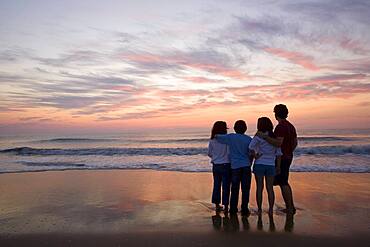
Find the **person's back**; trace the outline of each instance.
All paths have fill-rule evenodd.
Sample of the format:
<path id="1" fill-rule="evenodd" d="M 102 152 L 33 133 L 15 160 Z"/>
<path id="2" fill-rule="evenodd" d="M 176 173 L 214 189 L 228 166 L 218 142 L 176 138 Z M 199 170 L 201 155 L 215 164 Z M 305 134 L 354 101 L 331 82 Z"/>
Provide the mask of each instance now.
<path id="1" fill-rule="evenodd" d="M 281 155 L 281 151 L 280 148 L 278 148 L 270 144 L 265 140 L 257 136 L 254 136 L 249 146 L 250 149 L 253 150 L 261 156 L 256 160 L 255 160 L 254 164 L 270 165 L 275 166 L 275 162 L 276 158 L 277 155 Z"/>
<path id="2" fill-rule="evenodd" d="M 249 145 L 252 139 L 250 136 L 243 134 L 236 133 L 232 133 L 230 134 L 217 136 L 217 140 L 228 145 L 230 154 L 229 155 L 232 168 L 232 169 L 236 169 L 241 167 L 250 166 L 249 151 Z"/>
<path id="3" fill-rule="evenodd" d="M 227 145 L 225 144 L 219 143 L 216 139 L 212 139 L 209 141 L 208 150 L 208 155 L 211 159 L 211 163 L 216 164 L 223 164 L 230 163 L 229 156 L 229 149 Z"/>

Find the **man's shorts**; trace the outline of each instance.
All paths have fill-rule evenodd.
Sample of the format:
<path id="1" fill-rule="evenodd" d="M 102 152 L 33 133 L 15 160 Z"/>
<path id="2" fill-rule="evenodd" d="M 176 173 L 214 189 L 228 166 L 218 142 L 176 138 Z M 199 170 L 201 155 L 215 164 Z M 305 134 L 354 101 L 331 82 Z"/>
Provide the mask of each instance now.
<path id="1" fill-rule="evenodd" d="M 258 176 L 275 176 L 275 166 L 273 165 L 269 165 L 255 164 L 253 167 L 253 173 Z"/>
<path id="2" fill-rule="evenodd" d="M 274 185 L 280 185 L 278 186 L 284 185 L 288 185 L 289 172 L 290 166 L 292 162 L 292 158 L 287 158 L 289 159 L 281 159 L 280 174 L 276 175 L 274 181 Z"/>

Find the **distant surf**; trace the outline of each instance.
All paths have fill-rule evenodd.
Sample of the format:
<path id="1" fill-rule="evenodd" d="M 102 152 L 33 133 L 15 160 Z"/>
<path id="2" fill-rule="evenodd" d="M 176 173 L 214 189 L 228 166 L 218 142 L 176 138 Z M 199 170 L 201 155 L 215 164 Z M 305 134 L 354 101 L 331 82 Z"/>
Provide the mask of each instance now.
<path id="1" fill-rule="evenodd" d="M 78 163 L 56 162 L 30 162 L 22 161 L 21 164 L 25 166 L 22 170 L 7 170 L 9 171 L 0 170 L 0 173 L 22 172 L 43 171 L 85 170 L 105 170 L 109 169 L 116 170 L 138 170 L 147 169 L 161 171 L 195 172 L 211 172 L 212 170 L 211 166 L 208 165 L 203 167 L 187 166 L 177 166 L 169 164 L 143 163 L 145 164 L 127 164 L 123 163 L 121 164 L 99 165 L 100 166 Z M 291 169 L 292 172 L 325 172 L 348 173 L 370 173 L 370 167 L 358 166 L 349 166 L 341 167 L 334 164 L 325 166 L 318 166 L 313 164 L 311 165 L 306 165 L 292 166 Z"/>
<path id="2" fill-rule="evenodd" d="M 10 153 L 16 155 L 101 155 L 105 156 L 116 155 L 150 155 L 154 156 L 175 155 L 206 155 L 208 149 L 204 148 L 92 148 L 70 149 L 56 149 L 52 148 L 48 149 L 25 147 L 18 147 L 9 149 L 0 150 L 0 153 Z M 331 154 L 335 155 L 352 154 L 359 154 L 370 155 L 370 144 L 366 145 L 353 145 L 345 146 L 347 145 L 333 146 L 320 146 L 298 147 L 295 152 L 296 155 L 311 154 Z"/>
<path id="3" fill-rule="evenodd" d="M 197 172 L 211 172 L 211 166 L 207 152 L 209 137 L 208 132 L 164 133 L 143 133 L 104 134 L 98 135 L 80 135 L 70 136 L 38 135 L 22 137 L 1 137 L 0 142 L 0 173 L 17 172 L 75 170 L 127 169 L 148 169 L 162 171 Z M 327 131 L 307 133 L 298 137 L 298 147 L 295 151 L 295 156 L 291 170 L 295 172 L 335 172 L 358 173 L 370 173 L 370 131 L 345 132 L 341 131 Z"/>

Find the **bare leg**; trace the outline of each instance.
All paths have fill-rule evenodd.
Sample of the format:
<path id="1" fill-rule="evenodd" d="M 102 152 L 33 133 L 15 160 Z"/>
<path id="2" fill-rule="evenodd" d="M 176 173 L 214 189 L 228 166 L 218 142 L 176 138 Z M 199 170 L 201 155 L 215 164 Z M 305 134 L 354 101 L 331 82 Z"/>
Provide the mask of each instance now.
<path id="1" fill-rule="evenodd" d="M 269 209 L 269 215 L 272 216 L 273 214 L 273 210 L 275 198 L 274 192 L 273 188 L 274 176 L 267 176 L 265 177 L 266 181 L 266 187 L 268 195 Z"/>
<path id="2" fill-rule="evenodd" d="M 258 213 L 262 213 L 262 194 L 264 186 L 263 176 L 259 176 L 255 175 L 256 187 L 256 197 L 258 209 Z"/>

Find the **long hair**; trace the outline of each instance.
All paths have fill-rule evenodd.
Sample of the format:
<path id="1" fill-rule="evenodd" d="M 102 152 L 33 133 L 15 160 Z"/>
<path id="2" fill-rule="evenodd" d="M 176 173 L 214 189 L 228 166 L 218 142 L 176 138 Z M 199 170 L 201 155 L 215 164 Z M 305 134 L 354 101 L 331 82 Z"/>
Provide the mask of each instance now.
<path id="1" fill-rule="evenodd" d="M 273 132 L 273 124 L 271 120 L 267 117 L 261 117 L 258 119 L 257 126 L 258 131 L 264 132 L 268 132 L 268 135 L 271 137 L 275 138 L 275 136 Z"/>
<path id="2" fill-rule="evenodd" d="M 226 122 L 222 121 L 216 121 L 213 126 L 212 128 L 211 135 L 211 139 L 214 139 L 215 135 L 218 134 L 227 134 L 227 126 Z"/>

